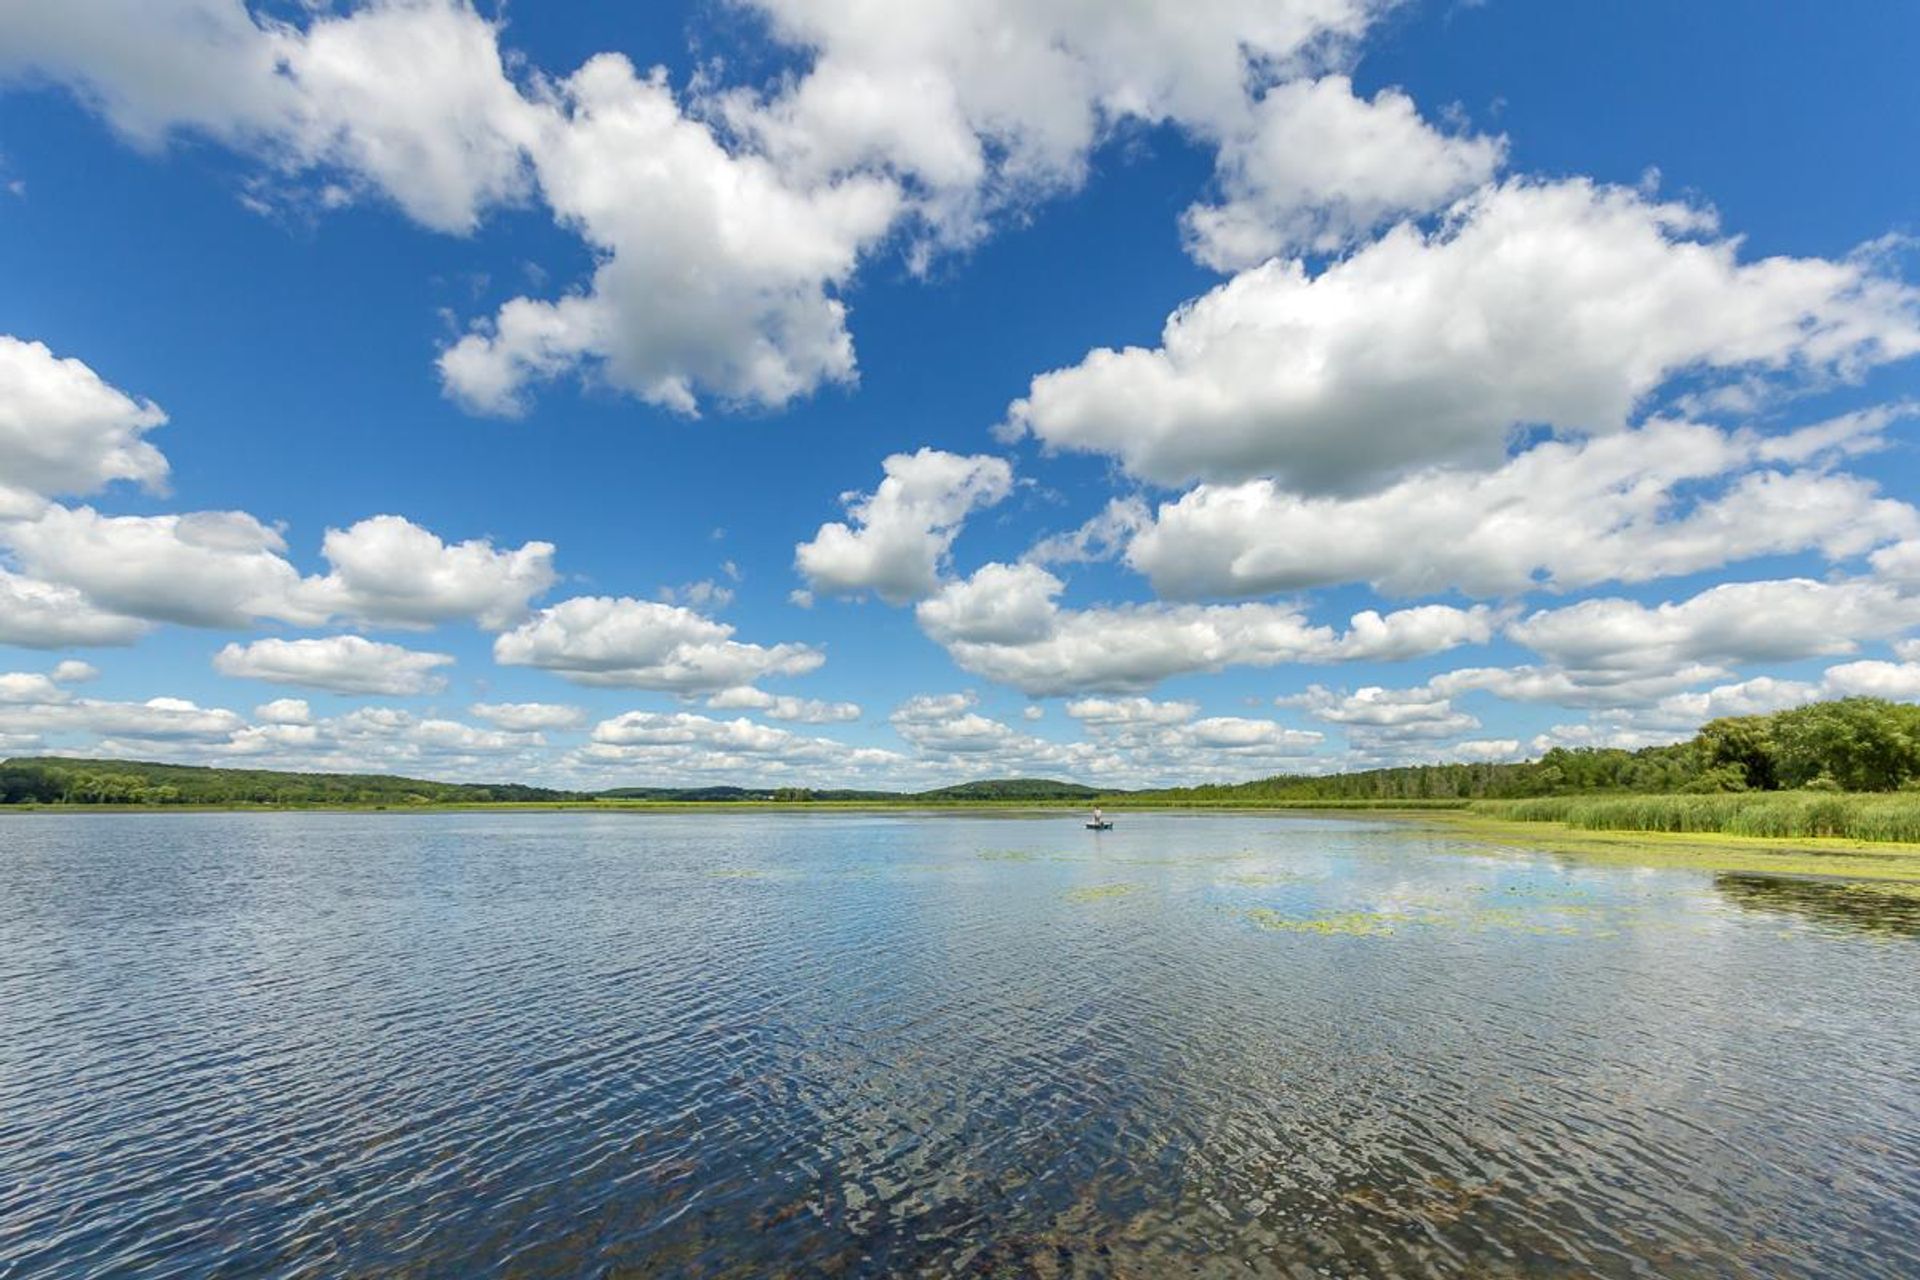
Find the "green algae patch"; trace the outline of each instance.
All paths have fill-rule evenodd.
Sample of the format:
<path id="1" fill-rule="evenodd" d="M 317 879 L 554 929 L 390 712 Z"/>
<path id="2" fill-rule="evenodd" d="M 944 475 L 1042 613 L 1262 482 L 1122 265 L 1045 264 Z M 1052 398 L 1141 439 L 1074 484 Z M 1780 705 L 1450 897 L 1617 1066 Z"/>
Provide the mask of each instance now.
<path id="1" fill-rule="evenodd" d="M 1066 901 L 1078 904 L 1085 904 L 1125 897 L 1138 891 L 1138 886 L 1130 883 L 1114 883 L 1085 887 L 1067 891 L 1063 896 Z"/>
<path id="2" fill-rule="evenodd" d="M 1256 908 L 1244 913 L 1256 926 L 1269 931 L 1337 936 L 1373 937 L 1394 935 L 1397 927 L 1411 922 L 1410 917 L 1397 912 L 1352 912 L 1304 917 L 1291 917 L 1270 908 Z"/>
<path id="3" fill-rule="evenodd" d="M 1032 851 L 1020 850 L 983 850 L 977 855 L 981 860 L 988 861 L 1020 863 L 1037 861 L 1041 855 Z"/>
<path id="4" fill-rule="evenodd" d="M 1492 905 L 1476 904 L 1468 894 L 1456 900 L 1433 897 L 1400 901 L 1385 909 L 1290 915 L 1271 908 L 1255 908 L 1242 913 L 1253 925 L 1268 931 L 1328 936 L 1385 937 L 1411 929 L 1448 931 L 1473 934 L 1499 932 L 1544 937 L 1615 937 L 1624 910 L 1550 902 Z"/>

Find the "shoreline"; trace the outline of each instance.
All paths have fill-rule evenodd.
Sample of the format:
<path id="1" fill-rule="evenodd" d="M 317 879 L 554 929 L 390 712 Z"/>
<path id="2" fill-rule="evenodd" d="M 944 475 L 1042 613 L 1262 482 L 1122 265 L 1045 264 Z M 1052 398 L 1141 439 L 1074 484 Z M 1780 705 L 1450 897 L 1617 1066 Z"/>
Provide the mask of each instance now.
<path id="1" fill-rule="evenodd" d="M 1883 885 L 1910 884 L 1920 896 L 1920 844 L 1870 841 L 1837 837 L 1781 837 L 1574 829 L 1563 823 L 1507 819 L 1448 803 L 1424 805 L 1326 802 L 1308 805 L 1141 805 L 1112 809 L 1113 815 L 1203 816 L 1230 815 L 1307 818 L 1342 815 L 1392 822 L 1413 833 L 1444 834 L 1460 841 L 1464 848 L 1555 854 L 1602 864 L 1878 882 Z M 435 814 L 598 813 L 626 815 L 712 813 L 939 816 L 1073 817 L 1087 807 L 1077 803 L 975 800 L 941 804 L 858 801 L 801 803 L 765 801 L 548 801 L 407 805 L 91 805 L 27 804 L 0 806 L 0 812 L 26 815 L 289 814 L 430 815 Z"/>

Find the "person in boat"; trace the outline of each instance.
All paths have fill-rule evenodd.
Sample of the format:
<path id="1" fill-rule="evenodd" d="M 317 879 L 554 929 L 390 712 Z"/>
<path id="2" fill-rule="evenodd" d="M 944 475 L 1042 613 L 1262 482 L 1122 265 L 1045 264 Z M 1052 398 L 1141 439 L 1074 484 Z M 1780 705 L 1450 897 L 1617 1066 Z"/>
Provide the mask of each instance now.
<path id="1" fill-rule="evenodd" d="M 1098 827 L 1105 825 L 1101 810 L 1097 807 L 1092 809 L 1091 826 Z"/>

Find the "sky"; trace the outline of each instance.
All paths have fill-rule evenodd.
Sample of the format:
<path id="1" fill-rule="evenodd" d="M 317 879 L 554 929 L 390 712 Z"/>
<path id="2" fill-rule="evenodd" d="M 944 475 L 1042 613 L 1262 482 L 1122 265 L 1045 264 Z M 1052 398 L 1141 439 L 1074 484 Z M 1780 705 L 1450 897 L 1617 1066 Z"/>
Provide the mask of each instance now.
<path id="1" fill-rule="evenodd" d="M 1918 9 L 1897 5 L 1536 5 L 1507 0 L 918 0 L 726 0 L 641 6 L 448 0 L 75 0 L 0 6 L 0 751 L 557 784 L 926 787 L 1017 774 L 1134 787 L 1675 742 L 1709 719 L 1855 694 L 1920 699 L 1920 374 Z"/>

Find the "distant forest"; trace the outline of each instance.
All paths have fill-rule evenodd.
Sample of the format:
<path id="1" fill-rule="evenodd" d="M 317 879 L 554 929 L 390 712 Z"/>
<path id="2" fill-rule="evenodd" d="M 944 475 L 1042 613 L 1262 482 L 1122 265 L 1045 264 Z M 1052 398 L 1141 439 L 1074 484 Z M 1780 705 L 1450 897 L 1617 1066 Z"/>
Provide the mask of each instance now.
<path id="1" fill-rule="evenodd" d="M 432 782 L 391 776 L 285 772 L 188 766 L 103 759 L 23 758 L 0 762 L 0 803 L 169 805 L 418 805 L 548 801 L 576 798 L 576 793 L 512 784 L 465 784 Z"/>
<path id="2" fill-rule="evenodd" d="M 1046 801 L 1084 799 L 1100 793 L 1076 783 L 1037 779 L 984 780 L 917 793 L 866 790 L 758 789 L 728 785 L 694 788 L 630 787 L 594 792 L 561 790 L 506 783 L 470 784 L 436 782 L 385 775 L 310 773 L 190 766 L 117 760 L 43 757 L 0 761 L 0 804 L 421 807 L 425 806 L 612 801 L 727 803 L 887 802 L 933 804 L 981 801 Z"/>
<path id="3" fill-rule="evenodd" d="M 1920 706 L 1859 697 L 1813 704 L 1768 715 L 1723 718 L 1707 723 L 1691 741 L 1636 750 L 1600 748 L 1553 748 L 1531 763 L 1419 765 L 1322 776 L 1279 776 L 1241 784 L 1178 788 L 1137 794 L 1132 798 L 1167 802 L 1271 804 L 1289 801 L 1352 801 L 1526 798 L 1591 793 L 1681 794 L 1779 790 L 1894 791 L 1920 782 Z"/>
<path id="4" fill-rule="evenodd" d="M 1920 706 L 1851 697 L 1770 714 L 1712 720 L 1690 741 L 1645 749 L 1556 748 L 1530 763 L 1419 765 L 1322 776 L 1278 776 L 1256 781 L 1129 793 L 1043 779 L 996 779 L 913 793 L 862 790 L 634 787 L 598 792 L 568 791 L 514 784 L 443 783 L 380 775 L 275 772 L 95 759 L 23 758 L 0 762 L 0 804 L 298 806 L 302 805 L 411 806 L 612 801 L 957 803 L 1118 801 L 1209 805 L 1508 799 L 1601 793 L 1676 794 L 1782 790 L 1889 791 L 1920 786 Z"/>

